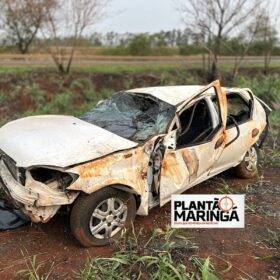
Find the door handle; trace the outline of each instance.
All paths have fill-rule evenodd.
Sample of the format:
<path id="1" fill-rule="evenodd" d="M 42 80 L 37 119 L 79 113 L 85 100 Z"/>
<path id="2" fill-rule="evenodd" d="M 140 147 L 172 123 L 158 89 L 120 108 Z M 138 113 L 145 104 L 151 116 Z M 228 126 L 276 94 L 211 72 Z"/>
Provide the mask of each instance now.
<path id="1" fill-rule="evenodd" d="M 256 128 L 252 130 L 252 138 L 256 137 L 259 133 L 259 129 Z"/>
<path id="2" fill-rule="evenodd" d="M 222 135 L 218 140 L 215 145 L 215 149 L 217 149 L 222 146 L 222 145 L 224 141 L 224 137 Z"/>

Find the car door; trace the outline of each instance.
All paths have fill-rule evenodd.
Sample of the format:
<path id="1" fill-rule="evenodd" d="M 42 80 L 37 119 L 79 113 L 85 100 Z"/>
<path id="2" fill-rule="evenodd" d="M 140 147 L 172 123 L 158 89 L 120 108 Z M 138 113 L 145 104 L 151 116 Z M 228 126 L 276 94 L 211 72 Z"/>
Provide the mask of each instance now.
<path id="1" fill-rule="evenodd" d="M 227 135 L 227 139 L 226 146 L 223 153 L 219 159 L 215 164 L 211 172 L 212 176 L 213 175 L 217 174 L 233 166 L 239 162 L 243 157 L 246 152 L 250 147 L 258 135 L 260 130 L 252 118 L 253 114 L 254 105 L 254 101 L 251 95 L 247 91 L 243 92 L 239 92 L 230 92 L 227 94 L 228 112 L 229 117 L 226 128 Z M 236 125 L 238 125 L 238 130 L 236 126 Z M 231 120 L 234 119 L 234 122 Z"/>
<path id="2" fill-rule="evenodd" d="M 226 97 L 221 88 L 219 81 L 215 81 L 198 92 L 195 97 L 181 104 L 177 109 L 177 117 L 175 126 L 165 138 L 163 143 L 166 148 L 161 169 L 160 192 L 160 205 L 163 205 L 170 200 L 172 194 L 180 193 L 195 184 L 206 179 L 213 165 L 220 157 L 224 149 L 226 141 L 225 131 L 227 115 L 227 104 Z M 211 95 L 215 95 L 218 101 L 219 107 L 219 111 L 215 117 L 209 99 Z M 212 122 L 207 124 L 205 130 L 209 129 L 208 135 L 203 135 L 204 126 L 201 128 L 203 122 L 208 119 Z M 201 119 L 201 125 L 199 126 L 198 119 Z M 212 131 L 209 130 L 212 125 Z M 186 119 L 186 123 L 182 122 Z"/>

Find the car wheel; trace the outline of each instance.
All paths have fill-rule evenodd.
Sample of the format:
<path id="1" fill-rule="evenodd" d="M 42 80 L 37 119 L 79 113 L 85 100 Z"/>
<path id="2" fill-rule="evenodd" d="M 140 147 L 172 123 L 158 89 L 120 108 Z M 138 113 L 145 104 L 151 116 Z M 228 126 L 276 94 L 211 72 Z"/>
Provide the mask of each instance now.
<path id="1" fill-rule="evenodd" d="M 257 146 L 255 145 L 253 145 L 246 153 L 242 161 L 239 165 L 235 167 L 235 172 L 237 176 L 241 178 L 248 179 L 256 177 L 258 174 L 258 170 L 259 154 L 259 150 Z"/>
<path id="2" fill-rule="evenodd" d="M 136 202 L 134 197 L 132 194 L 115 189 L 111 187 L 107 187 L 96 192 L 90 195 L 82 195 L 76 200 L 71 212 L 70 221 L 71 230 L 78 241 L 85 247 L 98 246 L 103 246 L 109 244 L 110 241 L 118 239 L 124 231 L 124 229 L 129 227 L 135 218 L 136 212 Z"/>

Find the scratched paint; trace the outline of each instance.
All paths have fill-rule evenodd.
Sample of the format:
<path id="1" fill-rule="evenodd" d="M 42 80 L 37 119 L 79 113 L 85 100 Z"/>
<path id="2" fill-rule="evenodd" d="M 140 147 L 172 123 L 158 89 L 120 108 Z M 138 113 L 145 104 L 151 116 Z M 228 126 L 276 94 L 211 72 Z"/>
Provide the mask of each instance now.
<path id="1" fill-rule="evenodd" d="M 79 175 L 78 180 L 67 189 L 70 190 L 82 191 L 86 193 L 91 193 L 106 186 L 116 185 L 123 185 L 132 188 L 138 195 L 143 195 L 147 184 L 146 177 L 149 159 L 148 155 L 144 152 L 144 147 L 139 147 L 131 151 L 125 151 L 113 154 L 95 161 L 83 164 L 79 166 L 69 169 L 68 171 Z"/>

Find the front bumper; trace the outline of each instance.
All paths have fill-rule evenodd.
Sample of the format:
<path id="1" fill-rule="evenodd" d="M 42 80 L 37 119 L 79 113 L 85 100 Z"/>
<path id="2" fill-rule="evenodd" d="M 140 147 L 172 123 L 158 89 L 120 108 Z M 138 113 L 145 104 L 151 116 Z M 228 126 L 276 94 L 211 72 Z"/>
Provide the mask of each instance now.
<path id="1" fill-rule="evenodd" d="M 49 188 L 48 186 L 40 182 L 34 180 L 30 177 L 31 183 L 30 187 L 26 187 L 21 184 L 14 178 L 2 159 L 0 162 L 0 183 L 8 195 L 14 200 L 14 204 L 22 209 L 33 221 L 38 222 L 45 222 L 49 220 L 57 211 L 61 205 L 71 204 L 79 194 L 78 192 L 74 192 L 68 193 Z"/>
<path id="2" fill-rule="evenodd" d="M 32 206 L 34 205 L 36 200 L 39 198 L 39 194 L 27 189 L 14 179 L 10 172 L 3 161 L 2 159 L 0 162 L 0 176 L 4 190 L 8 193 L 9 197 L 10 196 L 15 200 L 23 204 Z"/>

